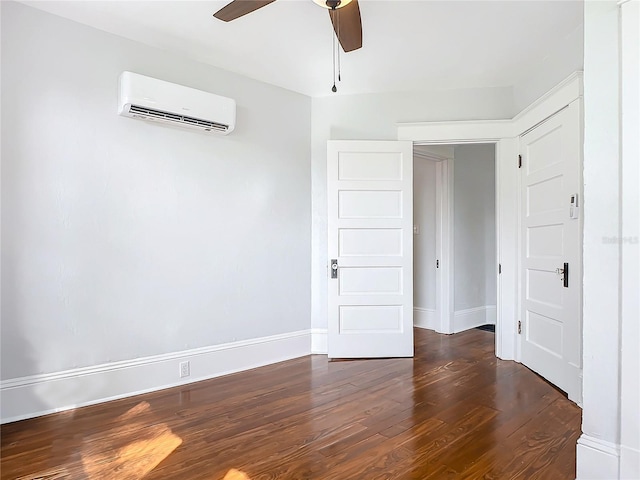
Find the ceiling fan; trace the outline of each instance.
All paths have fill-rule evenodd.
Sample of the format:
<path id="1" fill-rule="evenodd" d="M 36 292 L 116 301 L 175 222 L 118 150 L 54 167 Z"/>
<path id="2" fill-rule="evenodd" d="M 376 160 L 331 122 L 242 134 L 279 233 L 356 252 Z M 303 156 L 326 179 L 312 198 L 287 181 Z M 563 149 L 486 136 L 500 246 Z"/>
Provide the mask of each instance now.
<path id="1" fill-rule="evenodd" d="M 345 53 L 358 49 L 362 47 L 362 32 L 361 19 L 358 0 L 312 0 L 317 4 L 327 9 L 335 32 L 340 43 Z M 229 22 L 274 2 L 276 0 L 234 0 L 214 14 L 214 17 L 226 22 Z"/>

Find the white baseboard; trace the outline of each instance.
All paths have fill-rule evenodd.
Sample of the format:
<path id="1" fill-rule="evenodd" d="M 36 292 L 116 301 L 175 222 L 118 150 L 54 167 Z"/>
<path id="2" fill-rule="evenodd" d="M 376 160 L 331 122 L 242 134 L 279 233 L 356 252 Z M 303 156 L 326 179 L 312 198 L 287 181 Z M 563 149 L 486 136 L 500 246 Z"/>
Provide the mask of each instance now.
<path id="1" fill-rule="evenodd" d="M 640 452 L 638 449 L 627 447 L 622 445 L 620 449 L 620 478 L 626 480 L 635 480 L 640 479 Z"/>
<path id="2" fill-rule="evenodd" d="M 311 354 L 328 354 L 328 342 L 327 338 L 328 334 L 328 329 L 320 329 L 316 328 L 311 330 Z"/>
<path id="3" fill-rule="evenodd" d="M 486 305 L 484 306 L 461 310 L 454 312 L 452 323 L 452 329 L 453 333 L 457 333 L 477 327 L 488 323 L 491 324 L 495 324 L 496 314 L 496 305 Z"/>
<path id="4" fill-rule="evenodd" d="M 283 334 L 131 360 L 7 380 L 0 382 L 0 424 L 75 408 L 194 382 L 262 366 L 311 354 L 311 330 Z M 179 362 L 190 361 L 190 377 L 179 378 Z"/>
<path id="5" fill-rule="evenodd" d="M 485 309 L 485 324 L 494 325 L 496 325 L 497 315 L 497 309 L 496 305 L 488 305 L 484 307 Z"/>
<path id="6" fill-rule="evenodd" d="M 593 437 L 583 433 L 577 442 L 577 480 L 608 480 L 620 478 L 619 473 L 619 460 L 620 456 L 619 445 Z"/>
<path id="7" fill-rule="evenodd" d="M 429 309 L 418 307 L 414 307 L 414 326 L 420 328 L 428 329 L 438 331 L 439 329 L 437 314 L 437 311 L 433 309 Z"/>

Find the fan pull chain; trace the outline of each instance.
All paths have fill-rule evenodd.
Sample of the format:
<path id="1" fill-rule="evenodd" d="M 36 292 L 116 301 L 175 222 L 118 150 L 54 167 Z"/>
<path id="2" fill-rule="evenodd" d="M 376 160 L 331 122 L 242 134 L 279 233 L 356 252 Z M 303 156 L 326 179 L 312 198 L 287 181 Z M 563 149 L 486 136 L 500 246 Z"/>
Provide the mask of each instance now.
<path id="1" fill-rule="evenodd" d="M 333 69 L 333 81 L 332 92 L 337 92 L 336 83 L 336 58 L 335 39 L 335 35 L 332 35 L 332 47 Z"/>
<path id="2" fill-rule="evenodd" d="M 341 80 L 341 74 L 340 53 L 340 46 L 339 42 L 337 47 L 337 51 L 338 77 L 338 82 L 342 81 Z M 337 36 L 339 40 L 340 38 L 340 15 L 341 17 L 339 10 L 336 11 L 337 19 Z"/>

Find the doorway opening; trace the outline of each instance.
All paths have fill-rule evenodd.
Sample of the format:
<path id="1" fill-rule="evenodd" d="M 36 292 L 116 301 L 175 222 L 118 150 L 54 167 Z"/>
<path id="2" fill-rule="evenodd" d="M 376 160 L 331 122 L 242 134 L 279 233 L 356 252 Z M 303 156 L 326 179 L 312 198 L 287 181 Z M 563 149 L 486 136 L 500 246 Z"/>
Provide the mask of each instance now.
<path id="1" fill-rule="evenodd" d="M 414 325 L 441 333 L 452 334 L 479 327 L 494 332 L 497 321 L 497 281 L 498 273 L 497 250 L 496 143 L 467 143 L 443 145 L 414 145 Z"/>

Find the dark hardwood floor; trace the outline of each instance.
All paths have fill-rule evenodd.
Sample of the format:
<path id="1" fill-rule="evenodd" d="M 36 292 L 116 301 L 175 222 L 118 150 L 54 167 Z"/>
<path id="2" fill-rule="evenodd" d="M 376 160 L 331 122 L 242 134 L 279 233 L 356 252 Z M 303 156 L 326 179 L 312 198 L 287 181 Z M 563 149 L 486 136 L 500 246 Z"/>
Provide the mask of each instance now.
<path id="1" fill-rule="evenodd" d="M 416 358 L 327 362 L 326 356 L 311 356 L 193 384 L 6 425 L 1 428 L 1 479 L 198 479 L 215 480 L 310 479 L 575 479 L 575 444 L 580 432 L 581 410 L 550 385 L 522 365 L 494 358 L 492 332 L 473 330 L 449 336 L 416 329 Z"/>

